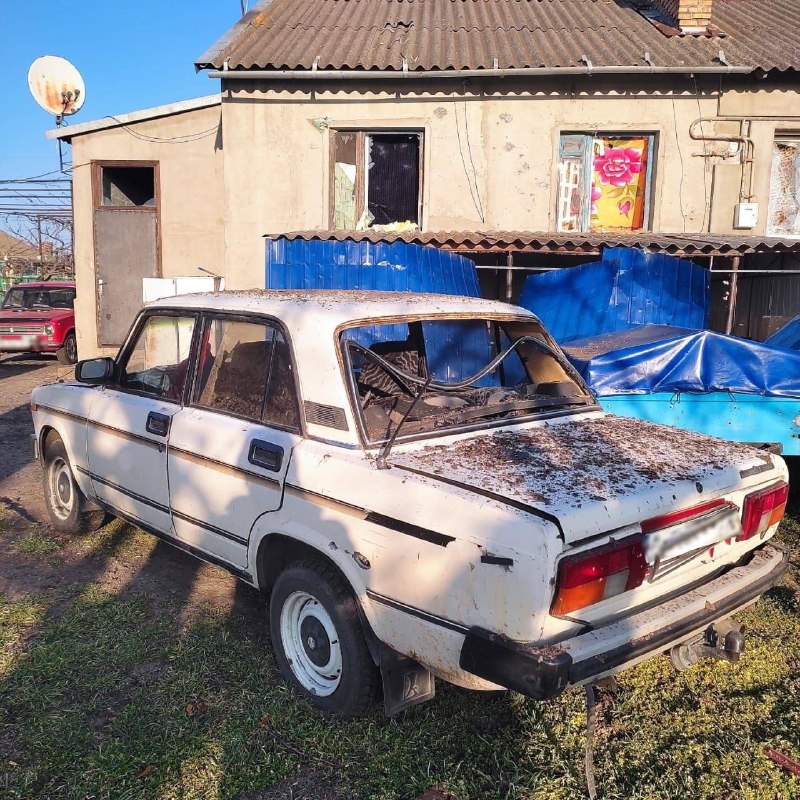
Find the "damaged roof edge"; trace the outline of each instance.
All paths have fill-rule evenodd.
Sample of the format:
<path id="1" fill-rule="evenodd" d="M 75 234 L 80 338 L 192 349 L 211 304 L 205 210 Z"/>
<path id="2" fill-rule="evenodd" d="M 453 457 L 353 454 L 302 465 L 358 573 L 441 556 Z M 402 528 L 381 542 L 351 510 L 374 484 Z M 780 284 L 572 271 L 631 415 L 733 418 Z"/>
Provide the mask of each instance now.
<path id="1" fill-rule="evenodd" d="M 99 119 L 73 125 L 69 125 L 46 131 L 47 138 L 52 139 L 69 140 L 75 136 L 177 114 L 221 104 L 221 94 L 214 94 L 149 108 L 118 115 L 108 115 Z"/>
<path id="2" fill-rule="evenodd" d="M 265 11 L 272 4 L 273 0 L 261 0 L 254 7 L 243 16 L 233 27 L 228 30 L 204 52 L 196 59 L 195 64 L 196 71 L 212 68 L 217 65 L 222 66 L 226 52 L 239 38 L 243 36 L 256 18 Z"/>

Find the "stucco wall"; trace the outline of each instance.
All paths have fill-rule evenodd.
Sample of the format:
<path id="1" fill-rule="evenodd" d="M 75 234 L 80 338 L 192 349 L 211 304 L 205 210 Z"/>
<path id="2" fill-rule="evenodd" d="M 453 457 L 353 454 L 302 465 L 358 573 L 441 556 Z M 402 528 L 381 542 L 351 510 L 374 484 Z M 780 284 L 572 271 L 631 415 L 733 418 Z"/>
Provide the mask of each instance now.
<path id="1" fill-rule="evenodd" d="M 700 232 L 707 223 L 706 202 L 711 192 L 711 166 L 701 157 L 703 145 L 688 138 L 689 125 L 700 115 L 714 116 L 719 101 L 714 91 L 699 99 L 687 80 L 685 96 L 607 92 L 590 78 L 581 83 L 561 84 L 535 94 L 510 80 L 479 93 L 453 94 L 455 83 L 443 83 L 422 93 L 397 92 L 396 85 L 370 94 L 333 90 L 310 92 L 301 83 L 277 92 L 256 83 L 231 82 L 222 107 L 225 131 L 226 273 L 231 285 L 246 287 L 263 284 L 263 245 L 253 234 L 328 227 L 329 203 L 328 177 L 331 129 L 337 126 L 419 128 L 425 132 L 423 226 L 426 230 L 515 230 L 546 231 L 555 229 L 558 142 L 561 131 L 651 132 L 658 135 L 652 222 L 653 230 Z"/>
<path id="2" fill-rule="evenodd" d="M 129 130 L 118 127 L 75 136 L 72 141 L 76 279 L 78 288 L 76 311 L 79 355 L 84 359 L 100 352 L 97 343 L 96 282 L 94 258 L 92 180 L 92 160 L 138 160 L 159 162 L 160 192 L 159 218 L 161 251 L 161 276 L 166 277 L 203 275 L 195 269 L 200 265 L 214 272 L 221 272 L 224 267 L 223 173 L 222 140 L 216 131 L 196 141 L 145 142 L 140 136 L 170 139 L 207 131 L 217 126 L 221 117 L 221 106 L 217 105 L 154 120 L 128 125 Z M 141 306 L 141 296 L 131 297 L 131 304 Z"/>

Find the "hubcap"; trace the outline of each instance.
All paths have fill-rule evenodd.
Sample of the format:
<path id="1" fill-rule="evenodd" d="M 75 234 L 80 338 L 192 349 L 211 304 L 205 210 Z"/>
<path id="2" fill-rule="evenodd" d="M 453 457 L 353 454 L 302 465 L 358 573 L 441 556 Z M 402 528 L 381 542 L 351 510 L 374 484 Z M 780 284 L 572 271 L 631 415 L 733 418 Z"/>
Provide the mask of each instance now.
<path id="1" fill-rule="evenodd" d="M 280 633 L 284 651 L 293 673 L 304 689 L 317 696 L 330 696 L 339 687 L 342 670 L 342 658 L 338 634 L 330 616 L 321 603 L 308 592 L 294 592 L 284 602 L 280 616 Z"/>
<path id="2" fill-rule="evenodd" d="M 66 520 L 71 514 L 75 500 L 74 487 L 71 472 L 67 463 L 62 457 L 56 457 L 50 464 L 48 470 L 49 499 L 52 510 L 59 519 Z"/>

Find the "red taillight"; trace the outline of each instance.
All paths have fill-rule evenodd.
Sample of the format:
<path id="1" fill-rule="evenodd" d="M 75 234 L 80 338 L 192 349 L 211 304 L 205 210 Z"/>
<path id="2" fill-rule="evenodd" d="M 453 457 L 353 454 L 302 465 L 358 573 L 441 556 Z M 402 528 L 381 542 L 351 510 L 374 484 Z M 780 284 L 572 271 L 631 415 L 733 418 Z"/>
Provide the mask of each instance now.
<path id="1" fill-rule="evenodd" d="M 784 514 L 788 497 L 789 485 L 783 482 L 749 495 L 745 498 L 742 519 L 742 533 L 737 537 L 737 541 L 743 541 L 764 533 L 774 525 L 781 521 Z"/>
<path id="2" fill-rule="evenodd" d="M 642 584 L 647 573 L 648 566 L 645 560 L 640 536 L 613 545 L 562 559 L 559 565 L 557 588 L 551 611 L 555 615 L 564 615 L 637 587 Z"/>
<path id="3" fill-rule="evenodd" d="M 669 513 L 643 521 L 641 525 L 643 533 L 647 533 L 657 530 L 667 528 L 682 522 L 686 522 L 690 520 L 721 508 L 727 504 L 725 500 L 721 499 L 716 499 L 703 504 L 679 511 Z"/>

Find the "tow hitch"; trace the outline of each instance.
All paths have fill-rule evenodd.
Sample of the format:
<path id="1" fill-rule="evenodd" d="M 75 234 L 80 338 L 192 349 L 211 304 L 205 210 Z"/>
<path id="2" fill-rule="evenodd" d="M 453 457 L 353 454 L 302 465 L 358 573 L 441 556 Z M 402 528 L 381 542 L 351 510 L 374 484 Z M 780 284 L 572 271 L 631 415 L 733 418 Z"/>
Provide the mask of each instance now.
<path id="1" fill-rule="evenodd" d="M 709 658 L 737 663 L 745 645 L 745 629 L 743 625 L 731 619 L 726 619 L 710 625 L 699 638 L 676 645 L 670 650 L 670 657 L 677 670 L 682 671 L 688 669 L 703 659 Z"/>

